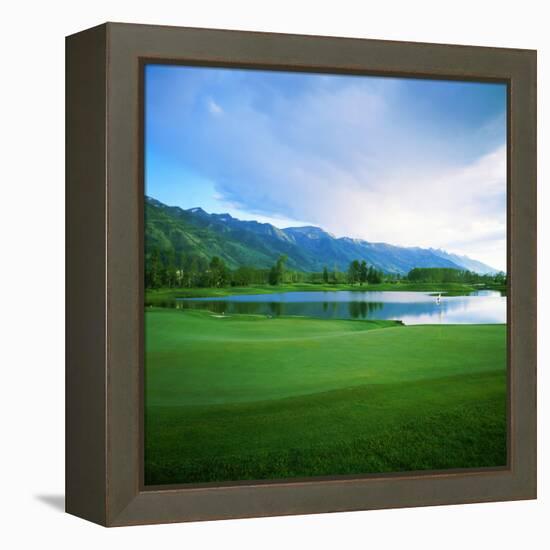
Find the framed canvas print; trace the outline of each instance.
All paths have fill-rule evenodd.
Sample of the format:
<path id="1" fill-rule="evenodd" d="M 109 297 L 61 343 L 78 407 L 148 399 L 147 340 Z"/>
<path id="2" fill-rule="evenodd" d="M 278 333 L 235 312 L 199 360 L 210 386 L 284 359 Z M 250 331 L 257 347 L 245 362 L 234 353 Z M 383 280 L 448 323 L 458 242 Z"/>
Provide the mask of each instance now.
<path id="1" fill-rule="evenodd" d="M 67 440 L 67 512 L 107 526 L 536 498 L 536 55 L 533 51 L 108 23 L 67 38 Z"/>

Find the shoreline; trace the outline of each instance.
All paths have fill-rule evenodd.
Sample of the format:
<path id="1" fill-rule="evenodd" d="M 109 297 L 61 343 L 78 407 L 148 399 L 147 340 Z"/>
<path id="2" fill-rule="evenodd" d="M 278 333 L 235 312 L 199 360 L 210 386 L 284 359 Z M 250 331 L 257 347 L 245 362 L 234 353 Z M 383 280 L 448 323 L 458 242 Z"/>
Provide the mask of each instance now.
<path id="1" fill-rule="evenodd" d="M 279 285 L 252 285 L 244 287 L 224 287 L 216 288 L 206 287 L 146 289 L 144 296 L 145 306 L 161 306 L 177 299 L 194 298 L 218 298 L 235 295 L 256 295 L 295 292 L 332 292 L 341 291 L 364 292 L 372 291 L 377 292 L 381 291 L 392 292 L 418 292 L 439 293 L 443 296 L 466 296 L 476 291 L 483 290 L 493 290 L 506 294 L 506 287 L 498 285 L 467 285 L 460 283 L 442 283 L 438 284 L 428 283 L 387 283 L 364 285 L 303 283 L 290 283 Z"/>

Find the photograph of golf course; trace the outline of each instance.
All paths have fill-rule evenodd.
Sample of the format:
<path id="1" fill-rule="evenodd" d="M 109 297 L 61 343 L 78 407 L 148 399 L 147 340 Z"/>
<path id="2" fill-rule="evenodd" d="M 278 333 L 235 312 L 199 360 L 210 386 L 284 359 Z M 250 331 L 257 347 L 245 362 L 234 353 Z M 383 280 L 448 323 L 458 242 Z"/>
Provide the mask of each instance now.
<path id="1" fill-rule="evenodd" d="M 149 62 L 144 68 L 144 293 L 144 481 L 146 485 L 222 483 L 501 467 L 507 465 L 507 419 L 506 88 L 505 84 L 173 65 Z"/>

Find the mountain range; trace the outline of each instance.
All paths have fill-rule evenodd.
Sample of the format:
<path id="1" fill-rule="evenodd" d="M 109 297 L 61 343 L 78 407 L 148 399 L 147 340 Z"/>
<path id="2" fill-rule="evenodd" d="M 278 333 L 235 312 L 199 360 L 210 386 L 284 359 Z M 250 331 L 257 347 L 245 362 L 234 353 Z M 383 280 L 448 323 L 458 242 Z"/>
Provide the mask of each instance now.
<path id="1" fill-rule="evenodd" d="M 302 271 L 319 272 L 325 267 L 345 271 L 353 260 L 364 260 L 371 265 L 388 273 L 405 274 L 415 267 L 442 267 L 471 270 L 481 274 L 498 272 L 494 268 L 465 256 L 456 255 L 440 249 L 396 246 L 384 243 L 373 243 L 365 240 L 346 237 L 338 238 L 318 227 L 310 226 L 280 229 L 270 224 L 236 219 L 228 214 L 209 214 L 199 207 L 188 209 L 166 205 L 151 197 L 145 197 L 145 237 L 146 254 L 154 248 L 165 251 L 173 249 L 176 253 L 195 254 L 209 260 L 214 256 L 220 256 L 231 269 L 246 265 L 261 268 L 270 268 L 281 254 L 286 254 L 288 268 Z"/>

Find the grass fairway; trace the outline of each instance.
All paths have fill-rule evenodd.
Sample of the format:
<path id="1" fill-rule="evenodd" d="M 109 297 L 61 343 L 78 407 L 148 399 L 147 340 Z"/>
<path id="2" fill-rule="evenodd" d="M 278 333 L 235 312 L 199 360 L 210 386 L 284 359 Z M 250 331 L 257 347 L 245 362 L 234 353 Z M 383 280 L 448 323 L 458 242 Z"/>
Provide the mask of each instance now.
<path id="1" fill-rule="evenodd" d="M 506 464 L 506 325 L 463 325 L 403 326 L 391 321 L 349 321 L 245 316 L 217 317 L 207 312 L 150 308 L 146 312 L 146 353 L 145 484 L 188 483 L 318 476 L 434 469 L 498 466 Z"/>

